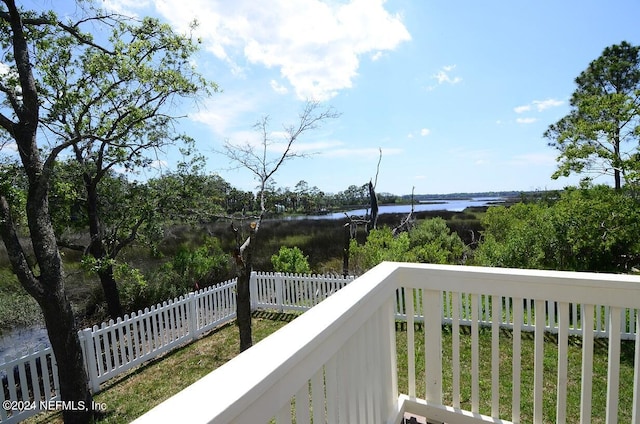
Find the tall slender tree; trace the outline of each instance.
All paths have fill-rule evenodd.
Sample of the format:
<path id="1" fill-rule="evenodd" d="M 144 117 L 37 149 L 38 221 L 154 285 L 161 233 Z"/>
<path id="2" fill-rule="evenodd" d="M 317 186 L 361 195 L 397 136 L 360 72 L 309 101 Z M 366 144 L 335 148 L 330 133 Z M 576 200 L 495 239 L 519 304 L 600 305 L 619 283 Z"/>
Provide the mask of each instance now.
<path id="1" fill-rule="evenodd" d="M 587 69 L 576 78 L 577 87 L 570 100 L 571 108 L 570 113 L 548 128 L 544 136 L 550 140 L 549 145 L 559 151 L 558 168 L 553 177 L 567 176 L 573 173 L 590 173 L 613 176 L 615 189 L 620 189 L 623 182 L 637 179 L 638 167 L 640 131 L 640 47 L 624 42 L 605 48 L 601 56 L 590 63 Z"/>
<path id="2" fill-rule="evenodd" d="M 263 118 L 255 124 L 254 128 L 260 133 L 261 139 L 259 145 L 245 144 L 236 144 L 229 141 L 225 142 L 222 153 L 238 167 L 250 171 L 258 182 L 257 200 L 259 204 L 259 212 L 251 221 L 246 239 L 242 243 L 239 230 L 233 227 L 238 236 L 238 241 L 235 256 L 237 265 L 237 323 L 240 335 L 240 350 L 243 351 L 252 346 L 250 290 L 250 275 L 252 270 L 253 252 L 258 241 L 258 235 L 262 221 L 267 211 L 266 198 L 266 192 L 269 185 L 273 180 L 273 176 L 282 166 L 286 161 L 307 156 L 295 150 L 295 144 L 304 134 L 316 129 L 328 120 L 338 118 L 339 114 L 331 108 L 322 109 L 321 104 L 315 101 L 307 101 L 296 124 L 285 127 L 282 143 L 284 147 L 281 152 L 274 155 L 271 148 L 275 141 L 270 133 L 268 116 Z"/>
<path id="3" fill-rule="evenodd" d="M 13 269 L 23 287 L 40 304 L 58 366 L 62 401 L 75 402 L 76 407 L 63 411 L 64 422 L 90 422 L 93 412 L 81 405 L 92 405 L 74 315 L 64 286 L 65 274 L 50 210 L 49 196 L 55 165 L 64 152 L 70 151 L 81 169 L 90 209 L 98 205 L 91 198 L 101 177 L 110 173 L 118 165 L 130 168 L 150 163 L 144 153 L 149 148 L 158 148 L 171 140 L 168 129 L 175 118 L 162 111 L 175 94 L 191 97 L 206 84 L 189 66 L 189 57 L 194 48 L 193 40 L 173 34 L 169 27 L 151 19 L 134 20 L 118 15 L 104 13 L 88 6 L 75 21 L 59 19 L 53 11 L 26 11 L 17 7 L 14 0 L 2 0 L 0 7 L 0 42 L 3 48 L 0 61 L 3 65 L 0 75 L 0 135 L 3 154 L 11 155 L 14 147 L 27 184 L 25 202 L 13 189 L 9 180 L 11 173 L 0 172 L 0 231 Z M 93 221 L 91 254 L 103 257 L 99 211 L 88 210 L 98 218 Z M 22 206 L 25 211 L 30 246 L 26 246 L 19 236 L 19 219 Z M 90 33 L 83 31 L 86 27 L 109 32 L 106 36 L 102 32 L 98 42 Z M 33 261 L 29 257 L 29 247 L 33 250 Z"/>

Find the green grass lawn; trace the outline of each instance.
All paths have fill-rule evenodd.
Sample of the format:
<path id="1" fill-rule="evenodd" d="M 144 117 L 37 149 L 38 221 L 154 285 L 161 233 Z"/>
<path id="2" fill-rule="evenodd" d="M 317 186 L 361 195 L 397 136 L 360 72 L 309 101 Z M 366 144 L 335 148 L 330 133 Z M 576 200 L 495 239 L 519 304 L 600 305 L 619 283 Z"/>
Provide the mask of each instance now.
<path id="1" fill-rule="evenodd" d="M 100 423 L 128 423 L 142 414 L 234 357 L 239 351 L 237 326 L 230 324 L 220 328 L 203 338 L 106 383 L 94 401 L 106 404 L 107 411 Z M 594 356 L 593 407 L 593 423 L 604 422 L 606 396 L 607 340 L 596 340 Z M 532 334 L 523 333 L 522 346 L 522 388 L 521 423 L 532 422 L 533 365 L 534 343 Z M 545 341 L 544 422 L 555 422 L 555 412 L 557 349 L 555 338 L 549 335 Z M 581 349 L 580 338 L 571 338 L 569 348 L 569 364 L 568 423 L 579 422 Z M 500 373 L 501 398 L 500 411 L 503 419 L 511 419 L 511 332 L 502 330 L 500 336 L 500 352 L 501 356 Z M 621 379 L 619 418 L 621 422 L 631 422 L 631 413 L 633 368 L 633 343 L 623 342 L 621 364 Z M 490 329 L 480 329 L 480 336 L 480 413 L 490 415 L 491 395 L 490 343 L 491 335 Z M 254 341 L 259 341 L 294 319 L 296 315 L 260 312 L 253 316 Z M 471 390 L 469 385 L 471 357 L 469 329 L 463 327 L 461 338 L 461 408 L 470 409 Z M 451 383 L 451 327 L 444 327 L 443 344 L 443 387 L 445 404 L 452 402 Z M 397 334 L 399 387 L 402 393 L 408 393 L 406 342 L 406 326 L 398 326 Z M 418 397 L 424 395 L 424 380 L 418 376 L 424 375 L 423 346 L 424 339 L 422 331 L 420 327 L 416 331 L 416 377 Z M 61 414 L 43 414 L 26 421 L 30 423 L 62 423 Z"/>
<path id="2" fill-rule="evenodd" d="M 592 424 L 605 422 L 606 406 L 608 341 L 604 339 L 596 339 L 594 343 L 593 385 L 592 402 Z M 580 405 L 582 346 L 580 337 L 570 337 L 568 351 L 567 423 L 580 423 Z M 544 377 L 543 408 L 544 422 L 555 422 L 556 412 L 557 358 L 557 341 L 556 336 L 548 333 L 545 337 L 544 354 Z M 534 341 L 533 334 L 522 332 L 521 375 L 521 423 L 533 422 Z M 500 389 L 500 414 L 503 419 L 511 420 L 512 372 L 512 332 L 507 330 L 501 330 L 499 339 L 500 349 L 499 381 Z M 619 406 L 619 422 L 631 422 L 633 387 L 633 362 L 634 342 L 623 341 L 621 352 Z M 491 415 L 491 328 L 479 328 L 480 356 L 480 376 L 479 380 L 480 414 Z M 461 381 L 461 408 L 471 410 L 471 343 L 470 328 L 461 326 L 460 349 Z M 450 326 L 445 326 L 443 333 L 443 403 L 452 405 L 452 335 Z M 398 356 L 398 375 L 400 393 L 408 393 L 406 330 L 406 325 L 396 332 Z M 415 332 L 416 372 L 416 392 L 418 397 L 424 397 L 425 386 L 424 377 L 424 333 L 419 326 Z"/>

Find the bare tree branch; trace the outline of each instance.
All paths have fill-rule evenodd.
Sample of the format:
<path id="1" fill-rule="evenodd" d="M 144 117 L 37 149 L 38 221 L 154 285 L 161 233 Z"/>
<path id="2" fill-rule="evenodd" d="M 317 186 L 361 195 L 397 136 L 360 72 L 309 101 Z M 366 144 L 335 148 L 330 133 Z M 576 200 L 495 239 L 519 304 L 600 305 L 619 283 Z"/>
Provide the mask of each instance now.
<path id="1" fill-rule="evenodd" d="M 382 150 L 379 146 L 379 158 L 376 169 L 376 173 L 374 182 L 373 187 L 374 189 L 377 188 L 378 175 L 379 175 L 381 161 L 382 159 Z"/>
<path id="2" fill-rule="evenodd" d="M 330 107 L 321 111 L 319 102 L 307 101 L 300 115 L 297 124 L 285 128 L 285 146 L 281 153 L 270 159 L 270 147 L 273 143 L 268 130 L 269 122 L 268 116 L 263 117 L 254 125 L 254 129 L 260 133 L 261 139 L 259 145 L 252 145 L 248 143 L 238 145 L 227 140 L 224 144 L 222 153 L 238 168 L 244 168 L 253 174 L 258 181 L 260 209 L 258 218 L 250 224 L 249 235 L 240 246 L 240 233 L 232 224 L 231 228 L 236 237 L 236 246 L 234 254 L 237 265 L 237 308 L 236 313 L 240 336 L 240 350 L 244 350 L 252 345 L 251 326 L 251 312 L 249 278 L 252 267 L 252 257 L 256 238 L 266 211 L 265 191 L 273 176 L 287 160 L 306 156 L 293 150 L 294 144 L 305 133 L 316 128 L 329 119 L 334 119 L 340 115 Z"/>

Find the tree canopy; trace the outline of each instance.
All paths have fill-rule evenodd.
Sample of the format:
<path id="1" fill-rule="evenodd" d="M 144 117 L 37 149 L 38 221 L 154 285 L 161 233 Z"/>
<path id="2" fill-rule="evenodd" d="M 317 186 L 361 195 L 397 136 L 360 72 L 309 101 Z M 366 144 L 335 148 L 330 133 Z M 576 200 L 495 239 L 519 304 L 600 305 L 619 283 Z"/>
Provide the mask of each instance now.
<path id="1" fill-rule="evenodd" d="M 640 216 L 638 202 L 633 193 L 626 190 L 616 190 L 607 186 L 601 185 L 592 187 L 570 188 L 561 193 L 557 200 L 550 202 L 541 201 L 526 203 L 518 203 L 509 207 L 490 207 L 483 219 L 483 239 L 475 253 L 475 262 L 481 265 L 507 267 L 585 271 L 628 272 L 640 263 Z"/>
<path id="2" fill-rule="evenodd" d="M 594 60 L 575 80 L 577 87 L 570 99 L 571 110 L 567 115 L 548 128 L 544 136 L 550 140 L 549 145 L 559 151 L 557 171 L 552 176 L 556 178 L 572 174 L 609 175 L 613 176 L 615 189 L 619 189 L 624 182 L 638 181 L 640 151 L 638 142 L 640 135 L 640 47 L 624 42 L 605 48 L 601 56 Z"/>
<path id="3" fill-rule="evenodd" d="M 99 186 L 105 177 L 109 183 L 117 182 L 112 173 L 118 167 L 127 170 L 150 165 L 155 158 L 149 151 L 155 152 L 185 136 L 173 134 L 172 100 L 184 97 L 189 98 L 217 88 L 199 77 L 189 59 L 199 43 L 189 37 L 176 34 L 168 26 L 150 18 L 135 19 L 94 9 L 90 1 L 77 8 L 78 16 L 58 17 L 54 11 L 22 10 L 11 0 L 4 0 L 0 6 L 0 39 L 2 68 L 0 74 L 0 145 L 6 158 L 0 174 L 3 178 L 0 188 L 0 231 L 14 271 L 23 287 L 40 304 L 58 365 L 62 400 L 91 403 L 74 314 L 65 291 L 65 275 L 50 200 L 56 166 L 60 161 L 75 160 L 77 166 L 70 168 L 82 181 L 90 234 L 89 251 L 97 261 L 105 258 L 104 232 L 99 209 Z M 64 411 L 65 421 L 82 422 L 92 420 L 91 411 Z M 34 261 L 29 258 L 25 244 L 18 236 L 19 225 L 25 217 Z M 58 190 L 70 197 L 75 185 L 58 179 Z M 9 182 L 18 180 L 24 184 L 26 196 L 20 196 Z M 105 290 L 115 288 L 112 271 L 106 266 L 111 278 Z M 7 164 L 16 156 L 15 164 Z"/>

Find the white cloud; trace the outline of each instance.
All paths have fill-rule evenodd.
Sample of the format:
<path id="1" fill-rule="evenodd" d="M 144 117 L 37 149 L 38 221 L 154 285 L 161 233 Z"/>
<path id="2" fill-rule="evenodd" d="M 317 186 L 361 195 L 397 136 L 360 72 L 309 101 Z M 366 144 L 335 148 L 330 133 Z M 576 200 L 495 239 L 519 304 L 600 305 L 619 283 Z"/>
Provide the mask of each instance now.
<path id="1" fill-rule="evenodd" d="M 452 71 L 456 68 L 456 65 L 448 65 L 442 67 L 440 71 L 433 75 L 432 78 L 437 80 L 438 84 L 439 85 L 447 83 L 453 85 L 458 83 L 462 81 L 461 77 L 451 75 Z"/>
<path id="2" fill-rule="evenodd" d="M 534 106 L 539 113 L 547 109 L 560 106 L 564 104 L 564 101 L 550 98 L 543 100 L 534 100 L 529 104 L 518 106 L 514 108 L 515 113 L 519 113 L 518 114 L 526 112 L 531 111 Z"/>
<path id="3" fill-rule="evenodd" d="M 528 153 L 530 154 L 525 154 L 514 156 L 511 161 L 511 164 L 519 166 L 524 165 L 539 165 L 548 166 L 556 164 L 556 156 L 552 153 Z"/>
<path id="4" fill-rule="evenodd" d="M 549 108 L 553 107 L 557 107 L 563 105 L 564 103 L 563 101 L 555 99 L 548 99 L 544 100 L 535 100 L 531 103 L 536 106 L 537 110 L 541 112 L 542 111 Z"/>
<path id="5" fill-rule="evenodd" d="M 537 121 L 537 118 L 529 117 L 525 118 L 517 118 L 516 121 L 517 123 L 522 124 L 531 124 Z"/>
<path id="6" fill-rule="evenodd" d="M 196 33 L 202 39 L 204 47 L 220 59 L 226 62 L 238 73 L 246 63 L 279 69 L 280 75 L 292 85 L 298 98 L 323 100 L 333 97 L 341 90 L 351 87 L 359 67 L 360 55 L 372 54 L 375 61 L 384 51 L 393 50 L 401 43 L 412 39 L 399 15 L 388 12 L 384 6 L 385 0 L 352 0 L 347 3 L 341 2 L 314 0 L 277 0 L 258 2 L 251 0 L 155 0 L 154 4 L 159 13 L 180 31 L 187 31 L 191 22 L 195 19 L 200 23 Z M 133 8 L 132 0 L 109 0 L 109 4 L 116 8 L 125 5 Z"/>
<path id="7" fill-rule="evenodd" d="M 423 128 L 418 131 L 414 131 L 408 134 L 407 137 L 407 138 L 412 139 L 417 136 L 425 137 L 431 134 L 431 130 L 427 128 Z"/>
<path id="8" fill-rule="evenodd" d="M 136 9 L 145 8 L 150 6 L 150 2 L 147 0 L 102 0 L 102 6 L 106 9 L 110 10 L 126 15 L 132 16 L 136 16 L 135 11 Z"/>
<path id="9" fill-rule="evenodd" d="M 224 137 L 230 137 L 229 131 L 234 127 L 239 124 L 246 126 L 248 122 L 237 122 L 248 112 L 253 112 L 256 108 L 256 103 L 250 99 L 255 99 L 255 96 L 246 95 L 245 93 L 230 94 L 226 92 L 222 92 L 212 98 L 206 99 L 200 106 L 199 110 L 189 115 L 192 120 L 206 125 L 211 128 L 213 132 Z"/>
<path id="10" fill-rule="evenodd" d="M 271 88 L 277 93 L 280 94 L 284 94 L 288 93 L 288 88 L 280 84 L 276 81 L 275 80 L 271 80 L 270 83 Z"/>

